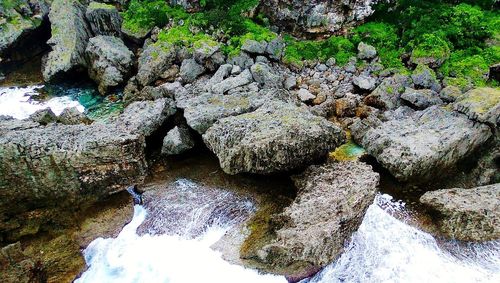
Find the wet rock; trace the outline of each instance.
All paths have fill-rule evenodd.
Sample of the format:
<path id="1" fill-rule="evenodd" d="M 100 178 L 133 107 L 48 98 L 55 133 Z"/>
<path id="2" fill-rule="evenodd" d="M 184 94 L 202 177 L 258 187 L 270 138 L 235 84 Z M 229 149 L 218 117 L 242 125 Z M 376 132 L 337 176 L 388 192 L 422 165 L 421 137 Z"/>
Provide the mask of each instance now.
<path id="1" fill-rule="evenodd" d="M 98 85 L 99 92 L 104 95 L 111 89 L 121 85 L 125 82 L 133 66 L 134 55 L 125 45 L 121 39 L 111 36 L 97 36 L 89 40 L 86 50 L 86 53 L 89 67 L 88 69 L 89 77 L 93 79 Z"/>
<path id="2" fill-rule="evenodd" d="M 156 42 L 156 43 L 148 45 L 144 50 L 139 57 L 138 62 L 138 72 L 136 76 L 137 81 L 141 86 L 145 86 L 150 84 L 157 80 L 160 76 L 172 66 L 175 59 L 177 55 L 177 51 L 175 47 L 163 42 Z"/>
<path id="3" fill-rule="evenodd" d="M 294 202 L 275 218 L 276 234 L 276 239 L 258 252 L 261 261 L 286 271 L 286 275 L 299 280 L 307 276 L 309 270 L 318 270 L 334 261 L 343 252 L 344 244 L 359 227 L 366 211 L 373 202 L 379 181 L 379 175 L 372 170 L 371 166 L 357 161 L 348 161 L 331 163 L 320 166 L 313 165 L 300 175 L 293 178 L 298 190 L 298 194 Z"/>
<path id="4" fill-rule="evenodd" d="M 86 67 L 87 65 L 85 58 L 85 51 L 88 41 L 91 36 L 90 28 L 85 19 L 85 7 L 77 0 L 53 0 L 51 7 L 49 17 L 51 24 L 51 37 L 47 43 L 51 46 L 52 51 L 50 51 L 43 65 L 43 76 L 45 81 L 50 81 L 70 71 Z"/>
<path id="5" fill-rule="evenodd" d="M 256 63 L 250 68 L 252 75 L 253 79 L 263 87 L 266 88 L 283 88 L 283 78 L 274 70 L 268 65 L 264 63 Z"/>
<path id="6" fill-rule="evenodd" d="M 253 77 L 251 71 L 247 69 L 241 73 L 237 76 L 228 78 L 216 84 L 211 87 L 212 92 L 217 93 L 225 93 L 232 89 L 246 85 L 252 82 L 253 82 Z"/>
<path id="7" fill-rule="evenodd" d="M 207 146 L 217 155 L 222 169 L 229 174 L 236 174 L 242 172 L 265 174 L 296 169 L 304 166 L 324 156 L 332 149 L 344 142 L 345 134 L 339 127 L 323 118 L 313 115 L 305 108 L 300 108 L 290 103 L 279 101 L 273 101 L 265 104 L 255 111 L 250 113 L 220 119 L 203 135 L 203 139 Z"/>
<path id="8" fill-rule="evenodd" d="M 163 140 L 163 145 L 161 153 L 167 155 L 175 155 L 183 153 L 194 147 L 195 143 L 188 129 L 184 127 L 179 127 L 177 126 L 170 130 L 167 134 Z"/>
<path id="9" fill-rule="evenodd" d="M 356 121 L 351 127 L 352 135 L 356 142 L 366 149 L 368 153 L 376 158 L 380 164 L 390 171 L 395 177 L 402 181 L 412 181 L 423 182 L 434 177 L 444 177 L 449 169 L 468 156 L 476 149 L 487 141 L 492 134 L 488 126 L 479 123 L 475 123 L 468 119 L 465 115 L 443 109 L 437 106 L 432 106 L 423 111 L 419 111 L 412 114 L 395 115 L 384 122 L 372 116 L 365 119 Z"/>
<path id="10" fill-rule="evenodd" d="M 315 96 L 310 92 L 306 89 L 300 89 L 297 91 L 297 95 L 300 100 L 300 101 L 305 102 L 311 101 L 311 100 L 315 99 L 316 96 Z"/>
<path id="11" fill-rule="evenodd" d="M 358 49 L 358 55 L 357 53 L 358 58 L 363 60 L 368 59 L 372 59 L 376 57 L 377 56 L 377 52 L 375 48 L 375 47 L 372 46 L 363 42 L 360 42 L 357 49 Z"/>
<path id="12" fill-rule="evenodd" d="M 364 75 L 361 75 L 356 77 L 353 80 L 353 85 L 357 86 L 360 89 L 364 91 L 370 91 L 376 88 L 376 79 L 372 77 Z"/>
<path id="13" fill-rule="evenodd" d="M 496 240 L 500 238 L 500 183 L 468 189 L 462 189 L 458 188 L 434 191 L 425 193 L 419 200 L 439 213 L 439 229 L 450 238 L 465 241 L 485 241 Z"/>
<path id="14" fill-rule="evenodd" d="M 62 113 L 57 117 L 57 121 L 60 123 L 67 125 L 86 124 L 90 124 L 91 120 L 84 114 L 79 111 L 76 107 L 70 107 L 72 108 L 68 108 L 64 109 Z"/>
<path id="15" fill-rule="evenodd" d="M 499 128 L 500 124 L 500 90 L 496 88 L 478 88 L 469 91 L 462 96 L 458 98 L 454 105 L 454 109 L 462 113 L 466 114 L 469 118 L 479 122 L 488 123 Z"/>
<path id="16" fill-rule="evenodd" d="M 85 15 L 87 20 L 94 35 L 99 36 L 97 35 L 110 36 L 121 37 L 121 31 L 122 19 L 117 9 L 112 5 L 101 3 L 95 2 L 91 2 L 88 6 Z"/>
<path id="17" fill-rule="evenodd" d="M 443 103 L 436 92 L 432 90 L 428 89 L 421 89 L 417 90 L 407 87 L 404 92 L 401 96 L 401 99 L 409 103 L 414 107 L 418 109 L 424 109 L 433 105 L 439 105 Z"/>
<path id="18" fill-rule="evenodd" d="M 436 77 L 435 73 L 432 69 L 425 65 L 419 64 L 413 72 L 411 76 L 412 79 L 415 86 L 422 88 L 426 88 L 431 89 L 437 92 L 441 91 L 441 87 Z"/>
<path id="19" fill-rule="evenodd" d="M 404 93 L 406 87 L 411 87 L 411 79 L 407 76 L 398 74 L 391 77 L 385 78 L 381 83 L 372 93 L 365 97 L 364 101 L 366 105 L 372 106 L 376 108 L 383 109 L 395 109 L 401 105 L 400 95 Z"/>
<path id="20" fill-rule="evenodd" d="M 453 102 L 462 95 L 462 92 L 458 87 L 454 86 L 447 86 L 440 91 L 439 96 L 443 101 L 449 103 Z"/>
<path id="21" fill-rule="evenodd" d="M 57 121 L 57 117 L 50 108 L 46 108 L 37 111 L 34 113 L 30 115 L 29 119 L 35 122 L 39 123 L 43 125 L 46 125 L 50 123 L 54 123 Z"/>
<path id="22" fill-rule="evenodd" d="M 189 83 L 193 82 L 196 78 L 205 72 L 205 68 L 201 65 L 196 62 L 196 60 L 192 59 L 185 59 L 182 63 L 180 70 L 180 75 L 184 83 Z"/>
<path id="23" fill-rule="evenodd" d="M 253 40 L 246 40 L 241 47 L 241 50 L 252 54 L 258 54 L 262 55 L 266 53 L 267 48 L 268 44 L 266 41 L 262 41 L 260 42 Z"/>

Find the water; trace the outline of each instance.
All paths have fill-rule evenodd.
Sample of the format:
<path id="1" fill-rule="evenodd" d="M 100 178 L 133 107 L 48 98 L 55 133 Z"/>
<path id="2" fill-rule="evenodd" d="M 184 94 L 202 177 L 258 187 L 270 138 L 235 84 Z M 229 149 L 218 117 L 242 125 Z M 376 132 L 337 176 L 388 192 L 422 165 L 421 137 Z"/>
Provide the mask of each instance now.
<path id="1" fill-rule="evenodd" d="M 237 215 L 245 215 L 245 208 L 251 209 L 247 200 L 238 199 L 222 190 L 206 194 L 208 205 L 200 210 L 188 205 L 185 214 L 179 222 L 174 221 L 162 222 L 164 226 L 175 227 L 173 232 L 166 228 L 167 234 L 138 233 L 139 227 L 155 216 L 144 207 L 136 206 L 132 222 L 125 227 L 117 238 L 99 239 L 92 242 L 83 253 L 89 269 L 75 282 L 177 282 L 181 283 L 200 282 L 287 282 L 283 277 L 262 274 L 224 261 L 219 253 L 209 248 L 240 220 L 236 221 Z M 400 201 L 395 201 L 388 195 L 378 195 L 374 203 L 370 207 L 359 229 L 353 236 L 345 251 L 337 261 L 331 264 L 313 278 L 304 282 L 459 282 L 500 282 L 500 242 L 464 245 L 451 241 L 440 243 L 432 236 L 405 223 L 411 216 L 405 211 L 405 204 Z M 184 180 L 180 186 L 184 192 L 174 191 L 175 196 L 167 202 L 171 203 L 174 198 L 187 200 L 190 191 L 198 199 L 200 192 L 190 181 Z M 199 220 L 204 224 L 211 223 L 194 237 L 187 225 L 200 226 Z M 224 215 L 217 221 L 208 221 L 208 217 L 197 217 L 208 212 L 218 211 L 218 215 Z M 227 208 L 236 206 L 244 213 L 237 213 L 235 217 L 227 217 Z M 208 208 L 222 201 L 228 205 L 214 210 Z M 188 231 L 184 235 L 178 231 Z M 214 196 L 217 202 L 211 201 Z M 160 199 L 154 200 L 161 203 Z"/>

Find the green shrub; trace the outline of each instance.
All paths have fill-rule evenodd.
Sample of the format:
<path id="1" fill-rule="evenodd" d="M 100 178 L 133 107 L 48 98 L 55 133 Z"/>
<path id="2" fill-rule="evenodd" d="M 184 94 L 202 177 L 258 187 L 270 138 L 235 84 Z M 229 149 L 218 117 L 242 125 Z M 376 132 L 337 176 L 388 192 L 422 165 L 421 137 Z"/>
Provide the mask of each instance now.
<path id="1" fill-rule="evenodd" d="M 470 55 L 470 51 L 459 51 L 452 53 L 448 61 L 447 60 L 439 70 L 444 76 L 449 77 L 455 78 L 455 82 L 461 82 L 459 86 L 465 81 L 469 82 L 477 86 L 484 86 L 486 83 L 487 77 L 489 70 L 489 65 L 487 61 L 484 57 L 478 54 Z"/>
<path id="2" fill-rule="evenodd" d="M 415 41 L 409 44 L 409 46 L 414 46 L 411 55 L 413 61 L 417 60 L 419 58 L 426 58 L 430 57 L 442 62 L 446 60 L 450 55 L 450 48 L 447 42 L 440 37 L 434 34 L 425 34 L 420 38 Z"/>

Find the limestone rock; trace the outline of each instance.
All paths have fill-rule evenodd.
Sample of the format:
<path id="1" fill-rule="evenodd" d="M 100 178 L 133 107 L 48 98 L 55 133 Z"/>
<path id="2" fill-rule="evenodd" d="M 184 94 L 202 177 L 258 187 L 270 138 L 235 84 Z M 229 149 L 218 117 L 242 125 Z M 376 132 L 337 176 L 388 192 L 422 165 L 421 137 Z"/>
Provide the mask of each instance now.
<path id="1" fill-rule="evenodd" d="M 297 95 L 300 100 L 300 101 L 305 102 L 310 101 L 316 98 L 313 94 L 306 89 L 300 89 L 297 91 Z"/>
<path id="2" fill-rule="evenodd" d="M 252 82 L 253 82 L 253 77 L 251 71 L 247 69 L 235 77 L 231 77 L 224 80 L 219 83 L 215 84 L 211 87 L 212 92 L 217 93 L 225 93 L 232 89 L 246 85 Z"/>
<path id="3" fill-rule="evenodd" d="M 185 83 L 189 83 L 193 82 L 196 78 L 205 72 L 205 68 L 201 65 L 197 63 L 195 59 L 185 59 L 182 63 L 180 70 L 180 75 L 183 80 Z"/>
<path id="4" fill-rule="evenodd" d="M 361 75 L 356 77 L 353 80 L 353 85 L 357 86 L 360 89 L 366 91 L 370 91 L 376 88 L 376 79 L 372 77 L 364 75 Z"/>
<path id="5" fill-rule="evenodd" d="M 261 54 L 259 55 L 265 54 L 267 49 L 268 43 L 265 41 L 257 42 L 259 41 L 251 40 L 246 40 L 241 47 L 241 50 L 252 54 Z"/>
<path id="6" fill-rule="evenodd" d="M 91 120 L 84 114 L 79 111 L 76 107 L 70 107 L 72 108 L 68 108 L 64 109 L 62 113 L 57 117 L 57 121 L 60 123 L 67 125 L 86 124 L 90 124 Z"/>
<path id="7" fill-rule="evenodd" d="M 376 49 L 372 46 L 363 42 L 360 42 L 358 46 L 358 53 L 357 55 L 359 59 L 372 59 L 376 57 L 377 53 Z"/>
<path id="8" fill-rule="evenodd" d="M 168 132 L 163 141 L 163 145 L 161 153 L 167 155 L 175 155 L 183 153 L 190 149 L 194 147 L 195 143 L 188 129 L 184 127 L 179 127 L 177 126 Z"/>
<path id="9" fill-rule="evenodd" d="M 139 57 L 138 62 L 138 72 L 136 76 L 138 83 L 142 86 L 146 86 L 154 82 L 166 71 L 171 67 L 177 55 L 177 50 L 175 47 L 163 42 L 156 42 L 156 43 L 148 45 L 144 50 Z"/>
<path id="10" fill-rule="evenodd" d="M 121 37 L 121 31 L 122 19 L 117 9 L 112 5 L 95 2 L 91 2 L 88 6 L 85 15 L 90 25 L 90 27 L 94 35 L 98 36 L 99 35 Z"/>
<path id="11" fill-rule="evenodd" d="M 439 96 L 443 101 L 448 103 L 453 102 L 455 102 L 457 98 L 459 98 L 462 94 L 462 92 L 458 87 L 454 86 L 447 86 L 440 91 Z"/>
<path id="12" fill-rule="evenodd" d="M 437 92 L 441 91 L 441 87 L 436 77 L 436 75 L 434 71 L 426 65 L 421 64 L 416 67 L 411 76 L 412 79 L 415 86 L 423 88 L 429 88 Z"/>
<path id="13" fill-rule="evenodd" d="M 443 103 L 436 92 L 432 90 L 428 89 L 421 89 L 417 90 L 407 87 L 404 92 L 400 98 L 409 103 L 413 106 L 418 109 L 424 109 L 433 105 L 439 105 Z"/>
<path id="14" fill-rule="evenodd" d="M 47 124 L 56 122 L 57 121 L 57 117 L 50 108 L 44 108 L 46 109 L 41 109 L 30 115 L 29 119 L 35 122 L 39 123 L 43 125 L 47 125 Z"/>
<path id="15" fill-rule="evenodd" d="M 395 109 L 401 105 L 400 97 L 404 92 L 406 87 L 410 87 L 412 86 L 410 78 L 408 76 L 396 74 L 396 75 L 384 79 L 381 83 L 372 93 L 365 97 L 364 101 L 366 105 L 372 106 L 376 108 L 383 109 Z"/>
<path id="16" fill-rule="evenodd" d="M 251 71 L 253 79 L 263 87 L 268 88 L 283 88 L 283 78 L 274 70 L 268 65 L 263 63 L 256 63 L 251 67 Z"/>
<path id="17" fill-rule="evenodd" d="M 466 114 L 469 118 L 480 122 L 487 123 L 500 128 L 500 90 L 497 88 L 478 88 L 469 91 L 462 96 L 458 98 L 454 105 L 454 109 L 462 113 Z"/>

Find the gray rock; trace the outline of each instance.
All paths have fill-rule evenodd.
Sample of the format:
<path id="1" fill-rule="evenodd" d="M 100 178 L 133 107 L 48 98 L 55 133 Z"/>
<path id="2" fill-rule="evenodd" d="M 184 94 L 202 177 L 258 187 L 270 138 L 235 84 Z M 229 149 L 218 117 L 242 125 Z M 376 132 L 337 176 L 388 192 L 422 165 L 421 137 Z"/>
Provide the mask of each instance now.
<path id="1" fill-rule="evenodd" d="M 224 80 L 223 81 L 212 86 L 212 92 L 217 93 L 225 93 L 232 89 L 249 84 L 249 83 L 253 82 L 253 77 L 251 72 L 247 69 L 235 77 L 231 77 Z"/>
<path id="2" fill-rule="evenodd" d="M 413 106 L 418 109 L 424 109 L 433 105 L 439 105 L 443 103 L 443 102 L 435 91 L 428 89 L 421 89 L 417 90 L 407 87 L 404 92 L 401 96 L 401 99 L 409 103 Z"/>
<path id="3" fill-rule="evenodd" d="M 246 69 L 251 67 L 254 63 L 254 61 L 248 54 L 244 52 L 240 52 L 238 55 L 231 57 L 228 58 L 227 63 L 241 67 L 242 69 Z"/>
<path id="4" fill-rule="evenodd" d="M 50 108 L 44 108 L 46 109 L 41 109 L 37 111 L 30 115 L 29 119 L 35 122 L 39 123 L 43 125 L 46 125 L 50 123 L 53 123 L 57 121 L 57 117 Z"/>
<path id="5" fill-rule="evenodd" d="M 468 189 L 462 189 L 458 188 L 434 191 L 425 193 L 420 199 L 421 202 L 429 206 L 439 213 L 439 229 L 450 238 L 465 241 L 483 241 L 498 240 L 500 236 L 500 183 Z"/>
<path id="6" fill-rule="evenodd" d="M 364 101 L 366 105 L 372 106 L 376 108 L 383 109 L 395 109 L 402 105 L 400 100 L 401 94 L 403 94 L 406 88 L 412 86 L 410 78 L 408 76 L 396 74 L 396 75 L 384 79 L 381 83 L 372 93 L 365 97 Z"/>
<path id="7" fill-rule="evenodd" d="M 167 134 L 163 140 L 163 144 L 162 148 L 161 153 L 167 155 L 177 155 L 185 152 L 194 147 L 195 143 L 188 129 L 184 127 L 179 127 L 177 126 L 170 130 Z"/>
<path id="8" fill-rule="evenodd" d="M 337 117 L 351 117 L 355 116 L 357 107 L 360 103 L 360 96 L 351 93 L 347 93 L 344 97 L 340 98 L 335 101 L 335 113 Z"/>
<path id="9" fill-rule="evenodd" d="M 212 56 L 217 52 L 220 50 L 220 44 L 214 41 L 199 41 L 201 42 L 197 42 L 197 45 L 193 53 L 194 58 L 197 62 L 198 63 L 203 65 L 206 60 Z"/>
<path id="10" fill-rule="evenodd" d="M 138 72 L 136 76 L 139 85 L 144 86 L 148 85 L 152 83 L 158 79 L 163 73 L 171 67 L 173 63 L 176 58 L 177 52 L 176 47 L 175 47 L 163 42 L 156 42 L 156 43 L 148 45 L 144 50 L 139 57 L 138 62 Z"/>
<path id="11" fill-rule="evenodd" d="M 412 79 L 415 86 L 423 88 L 429 88 L 437 92 L 441 91 L 441 87 L 436 77 L 435 73 L 432 69 L 425 65 L 420 64 L 416 67 L 411 76 Z"/>
<path id="12" fill-rule="evenodd" d="M 316 67 L 316 69 L 320 72 L 324 72 L 328 70 L 328 69 L 327 65 L 323 64 L 318 64 Z"/>
<path id="13" fill-rule="evenodd" d="M 283 88 L 283 78 L 274 70 L 268 65 L 263 63 L 256 63 L 250 68 L 252 75 L 253 79 L 263 87 L 266 88 Z"/>
<path id="14" fill-rule="evenodd" d="M 267 57 L 259 55 L 259 56 L 256 57 L 255 62 L 258 63 L 269 64 L 270 62 L 267 58 Z"/>
<path id="15" fill-rule="evenodd" d="M 266 49 L 266 53 L 268 57 L 274 60 L 279 60 L 282 58 L 285 46 L 285 44 L 282 38 L 281 37 L 277 37 L 269 42 Z"/>
<path id="16" fill-rule="evenodd" d="M 375 89 L 376 85 L 376 79 L 372 77 L 364 75 L 359 75 L 361 76 L 356 76 L 353 80 L 353 85 L 357 86 L 359 89 L 367 91 L 371 91 L 371 90 Z"/>
<path id="17" fill-rule="evenodd" d="M 487 141 L 492 135 L 489 127 L 483 124 L 473 122 L 464 115 L 435 106 L 432 106 L 423 111 L 416 112 L 411 115 L 405 115 L 383 122 L 371 116 L 366 119 L 357 121 L 350 127 L 355 141 L 367 150 L 369 154 L 374 156 L 380 164 L 390 171 L 395 177 L 402 181 L 416 181 L 423 182 L 432 178 L 445 176 L 449 169 L 468 156 L 476 149 Z"/>
<path id="18" fill-rule="evenodd" d="M 121 31 L 122 19 L 117 9 L 112 5 L 95 2 L 91 2 L 88 6 L 85 15 L 87 20 L 94 35 L 99 35 L 121 37 Z"/>
<path id="19" fill-rule="evenodd" d="M 285 89 L 290 90 L 296 87 L 297 85 L 297 80 L 295 76 L 287 76 L 283 84 Z"/>
<path id="20" fill-rule="evenodd" d="M 336 59 L 332 57 L 333 58 L 329 58 L 325 63 L 328 67 L 333 67 L 336 63 Z"/>
<path id="21" fill-rule="evenodd" d="M 447 86 L 440 91 L 439 96 L 443 101 L 448 103 L 455 102 L 457 98 L 459 98 L 462 94 L 462 92 L 458 87 L 454 86 Z"/>
<path id="22" fill-rule="evenodd" d="M 216 73 L 212 76 L 205 88 L 208 91 L 212 89 L 213 85 L 217 84 L 221 82 L 225 79 L 232 73 L 233 67 L 233 66 L 229 64 L 225 64 L 220 66 Z"/>
<path id="23" fill-rule="evenodd" d="M 62 113 L 57 117 L 57 121 L 60 123 L 67 125 L 86 124 L 90 124 L 91 120 L 84 114 L 79 111 L 76 107 L 70 107 L 72 108 L 68 108 L 64 109 Z"/>
<path id="24" fill-rule="evenodd" d="M 186 10 L 190 12 L 195 12 L 199 10 L 201 8 L 199 0 L 171 0 L 167 1 L 169 2 L 171 6 L 177 6 L 177 5 L 181 6 Z"/>
<path id="25" fill-rule="evenodd" d="M 125 82 L 133 66 L 134 55 L 125 45 L 121 39 L 110 36 L 98 36 L 90 39 L 86 49 L 86 53 L 89 67 L 88 69 L 89 77 L 95 81 L 98 85 L 99 92 L 102 94 L 106 94 L 110 89 L 118 86 Z"/>
<path id="26" fill-rule="evenodd" d="M 300 175 L 292 177 L 298 189 L 298 194 L 292 204 L 276 217 L 276 238 L 272 243 L 265 245 L 259 255 L 264 256 L 260 260 L 278 269 L 294 269 L 288 275 L 298 279 L 309 276 L 310 270 L 316 270 L 329 264 L 337 258 L 343 252 L 345 243 L 358 228 L 368 208 L 373 202 L 379 181 L 379 175 L 372 170 L 371 166 L 357 161 L 350 161 L 326 164 L 321 166 L 312 166 Z"/>
<path id="27" fill-rule="evenodd" d="M 205 72 L 205 68 L 201 65 L 196 62 L 196 60 L 192 59 L 185 59 L 182 63 L 180 70 L 180 75 L 184 83 L 190 83 L 196 80 L 196 78 Z"/>
<path id="28" fill-rule="evenodd" d="M 42 68 L 43 76 L 45 81 L 50 81 L 63 74 L 75 69 L 86 67 L 85 51 L 88 41 L 91 36 L 91 31 L 85 19 L 85 7 L 77 0 L 53 0 L 51 7 L 49 17 L 51 24 L 51 37 L 47 43 L 51 46 L 51 50 L 47 56 Z"/>
<path id="29" fill-rule="evenodd" d="M 231 71 L 231 75 L 236 75 L 240 74 L 242 70 L 240 66 L 236 65 L 233 65 L 233 67 Z"/>
<path id="30" fill-rule="evenodd" d="M 300 100 L 300 101 L 305 102 L 310 101 L 316 98 L 313 94 L 306 89 L 300 89 L 297 91 L 297 95 Z"/>
<path id="31" fill-rule="evenodd" d="M 500 127 L 500 90 L 497 88 L 488 88 L 484 87 L 471 90 L 466 93 L 457 99 L 453 106 L 455 110 L 465 114 L 471 119 L 484 123 L 487 123 L 495 127 Z"/>
<path id="32" fill-rule="evenodd" d="M 262 55 L 266 54 L 266 51 L 268 44 L 266 41 L 262 41 L 260 42 L 253 40 L 245 40 L 242 46 L 241 45 L 241 50 L 252 54 L 258 54 Z"/>
<path id="33" fill-rule="evenodd" d="M 304 166 L 324 156 L 330 151 L 345 141 L 345 133 L 339 127 L 323 118 L 313 115 L 305 108 L 300 108 L 292 104 L 280 101 L 272 101 L 265 104 L 253 112 L 221 119 L 208 129 L 202 137 L 207 146 L 217 155 L 222 169 L 229 174 L 235 174 L 243 172 L 265 174 L 293 170 Z"/>
<path id="34" fill-rule="evenodd" d="M 357 50 L 358 48 L 358 53 L 357 55 L 359 59 L 372 59 L 376 57 L 377 56 L 377 52 L 375 48 L 375 47 L 372 46 L 363 42 L 360 42 L 358 45 Z"/>

